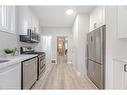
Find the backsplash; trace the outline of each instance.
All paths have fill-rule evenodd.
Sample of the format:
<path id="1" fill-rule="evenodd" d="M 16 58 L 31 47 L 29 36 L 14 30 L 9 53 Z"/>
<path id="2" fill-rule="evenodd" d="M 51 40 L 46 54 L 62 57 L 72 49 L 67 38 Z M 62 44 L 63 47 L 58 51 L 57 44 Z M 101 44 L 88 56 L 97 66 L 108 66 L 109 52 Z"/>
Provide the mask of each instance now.
<path id="1" fill-rule="evenodd" d="M 1 32 L 0 30 L 0 56 L 3 56 L 4 54 L 4 53 L 3 49 L 6 48 L 18 48 L 18 39 L 19 39 L 17 35 L 17 34 L 8 33 L 6 32 Z"/>
<path id="2" fill-rule="evenodd" d="M 0 30 L 0 56 L 4 56 L 5 54 L 3 50 L 5 49 L 3 48 L 18 48 L 19 51 L 19 48 L 23 46 L 27 46 L 35 48 L 36 51 L 41 51 L 41 46 L 39 42 L 39 44 L 35 43 L 34 44 L 32 43 L 27 43 L 21 42 L 20 43 L 18 34 L 14 34 L 5 32 L 1 32 Z"/>
<path id="3" fill-rule="evenodd" d="M 41 51 L 41 43 L 31 43 L 19 42 L 19 47 L 24 47 L 22 46 L 31 47 L 33 48 L 37 51 Z"/>

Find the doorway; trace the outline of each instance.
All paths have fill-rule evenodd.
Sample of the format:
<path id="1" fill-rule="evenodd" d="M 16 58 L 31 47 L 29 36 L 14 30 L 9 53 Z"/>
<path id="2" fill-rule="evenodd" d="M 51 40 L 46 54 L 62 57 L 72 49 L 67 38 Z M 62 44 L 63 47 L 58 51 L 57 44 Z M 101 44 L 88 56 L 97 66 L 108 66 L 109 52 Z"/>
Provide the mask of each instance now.
<path id="1" fill-rule="evenodd" d="M 57 39 L 57 63 L 67 63 L 68 49 L 68 41 L 67 37 L 62 36 L 58 36 Z"/>
<path id="2" fill-rule="evenodd" d="M 52 36 L 43 36 L 41 37 L 42 51 L 46 53 L 46 63 L 51 63 L 52 57 Z"/>

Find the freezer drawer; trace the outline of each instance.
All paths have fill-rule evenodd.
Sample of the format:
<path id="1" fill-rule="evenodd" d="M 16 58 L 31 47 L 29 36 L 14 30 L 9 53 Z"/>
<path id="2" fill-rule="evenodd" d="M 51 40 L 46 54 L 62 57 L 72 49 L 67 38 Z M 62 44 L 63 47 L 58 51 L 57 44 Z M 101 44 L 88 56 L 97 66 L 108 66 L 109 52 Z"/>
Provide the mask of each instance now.
<path id="1" fill-rule="evenodd" d="M 103 65 L 96 63 L 94 63 L 94 72 L 93 77 L 94 81 L 93 81 L 98 88 L 102 89 L 104 84 L 103 79 Z"/>
<path id="2" fill-rule="evenodd" d="M 104 88 L 104 82 L 103 77 L 104 73 L 103 75 L 104 72 L 103 67 L 103 65 L 102 65 L 90 60 L 88 60 L 87 69 L 87 74 L 90 79 L 97 87 L 101 89 Z"/>
<path id="3" fill-rule="evenodd" d="M 94 70 L 94 62 L 90 60 L 86 61 L 88 62 L 87 67 L 87 74 L 90 79 L 93 80 Z"/>

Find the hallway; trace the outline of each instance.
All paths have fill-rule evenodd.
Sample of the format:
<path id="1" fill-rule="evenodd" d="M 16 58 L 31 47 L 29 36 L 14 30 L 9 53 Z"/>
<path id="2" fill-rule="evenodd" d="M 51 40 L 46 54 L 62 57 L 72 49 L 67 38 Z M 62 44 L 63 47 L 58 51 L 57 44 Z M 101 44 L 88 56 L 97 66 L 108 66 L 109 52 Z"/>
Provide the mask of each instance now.
<path id="1" fill-rule="evenodd" d="M 46 66 L 46 70 L 40 78 L 39 81 L 36 82 L 32 89 L 97 89 L 91 81 L 86 77 L 77 75 L 76 71 L 73 69 L 73 65 L 71 64 L 66 64 L 62 63 L 64 64 L 49 64 Z"/>

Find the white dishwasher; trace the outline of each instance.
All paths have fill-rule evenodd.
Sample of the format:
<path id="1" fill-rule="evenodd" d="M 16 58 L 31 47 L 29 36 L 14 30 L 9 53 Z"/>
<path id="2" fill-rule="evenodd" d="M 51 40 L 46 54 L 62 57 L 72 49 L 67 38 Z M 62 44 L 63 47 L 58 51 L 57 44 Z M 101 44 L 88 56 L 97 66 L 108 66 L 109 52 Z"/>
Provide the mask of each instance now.
<path id="1" fill-rule="evenodd" d="M 22 74 L 21 83 L 21 89 L 30 89 L 36 81 L 37 79 L 37 64 L 38 60 L 37 57 L 36 57 L 23 61 L 22 62 L 22 66 L 21 70 Z"/>

